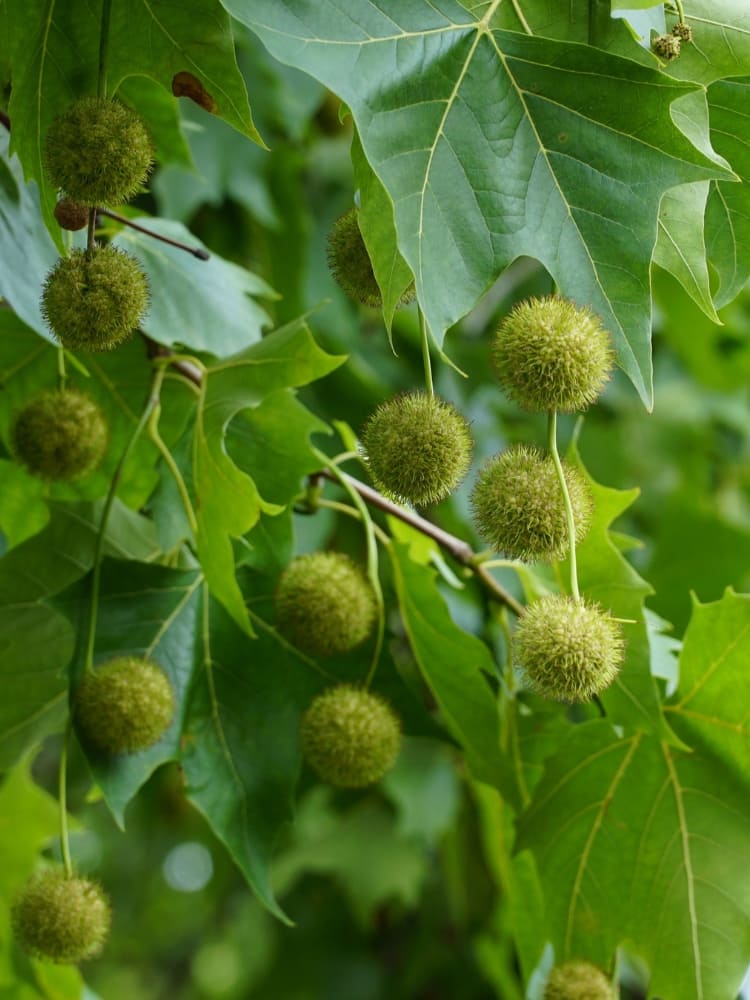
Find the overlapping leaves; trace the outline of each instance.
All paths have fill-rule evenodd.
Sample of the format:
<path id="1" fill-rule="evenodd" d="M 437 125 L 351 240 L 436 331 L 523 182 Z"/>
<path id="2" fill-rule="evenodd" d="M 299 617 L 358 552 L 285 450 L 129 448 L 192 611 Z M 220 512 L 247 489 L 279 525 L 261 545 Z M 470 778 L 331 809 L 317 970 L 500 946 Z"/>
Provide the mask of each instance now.
<path id="1" fill-rule="evenodd" d="M 591 47 L 491 28 L 498 3 L 489 4 L 480 20 L 472 20 L 463 7 L 445 0 L 439 6 L 419 0 L 398 7 L 369 1 L 344 18 L 334 2 L 303 4 L 225 0 L 228 11 L 255 30 L 276 57 L 304 68 L 340 95 L 352 110 L 365 154 L 393 201 L 400 251 L 414 273 L 420 301 L 435 339 L 473 306 L 502 269 L 522 253 L 537 258 L 548 268 L 562 293 L 593 305 L 614 333 L 620 361 L 646 400 L 650 399 L 650 313 L 649 272 L 661 196 L 672 186 L 727 175 L 679 131 L 670 117 L 670 103 L 695 87 L 675 84 L 658 71 Z"/>
<path id="2" fill-rule="evenodd" d="M 527 813 L 521 818 L 519 846 L 534 851 L 544 887 L 550 934 L 558 957 L 584 955 L 605 965 L 622 940 L 648 961 L 652 973 L 649 994 L 668 1000 L 704 1000 L 735 995 L 744 975 L 750 941 L 750 883 L 745 862 L 750 845 L 748 797 L 729 772 L 719 770 L 701 753 L 685 754 L 642 734 L 618 739 L 605 721 L 578 726 L 549 764 Z"/>

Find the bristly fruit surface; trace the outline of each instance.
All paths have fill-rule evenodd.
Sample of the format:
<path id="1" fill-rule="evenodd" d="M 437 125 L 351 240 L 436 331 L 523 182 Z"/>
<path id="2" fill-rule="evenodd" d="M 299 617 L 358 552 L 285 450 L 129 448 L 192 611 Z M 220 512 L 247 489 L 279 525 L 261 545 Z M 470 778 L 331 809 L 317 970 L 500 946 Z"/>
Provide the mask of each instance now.
<path id="1" fill-rule="evenodd" d="M 325 656 L 348 652 L 366 640 L 372 629 L 377 613 L 376 599 L 371 585 L 361 570 L 345 554 L 336 552 L 318 552 L 300 556 L 292 560 L 280 577 L 275 596 L 276 616 L 278 629 L 293 645 L 312 656 Z"/>
<path id="2" fill-rule="evenodd" d="M 324 781 L 337 787 L 354 788 L 365 787 L 376 782 L 393 767 L 402 743 L 400 722 L 388 703 L 379 696 L 363 689 L 347 685 L 340 685 L 322 693 L 312 703 L 303 717 L 301 728 L 301 740 L 303 753 L 307 761 Z"/>
<path id="3" fill-rule="evenodd" d="M 598 398 L 610 376 L 615 361 L 609 335 L 593 312 L 561 297 L 551 296 L 520 302 L 501 322 L 493 342 L 492 359 L 499 382 L 509 397 L 526 409 L 537 412 L 573 412 L 585 410 Z"/>
<path id="4" fill-rule="evenodd" d="M 619 622 L 597 604 L 576 600 L 565 595 L 545 596 L 528 605 L 520 619 L 513 640 L 514 660 L 532 689 L 550 699 L 569 703 L 587 701 L 610 685 L 617 676 L 624 657 L 624 643 Z"/>
<path id="5" fill-rule="evenodd" d="M 70 481 L 83 476 L 94 470 L 104 456 L 108 444 L 109 430 L 104 413 L 96 402 L 84 393 L 72 388 L 46 390 L 32 397 L 14 417 L 11 433 L 13 455 L 33 474 L 51 481 Z"/>
<path id="6" fill-rule="evenodd" d="M 26 953 L 36 958 L 62 964 L 75 964 L 99 954 L 108 936 L 111 922 L 111 912 L 108 899 L 98 884 L 87 878 L 75 876 L 67 877 L 63 871 L 49 870 L 33 875 L 20 890 L 13 903 L 11 915 L 13 930 L 18 943 Z"/>
<path id="7" fill-rule="evenodd" d="M 117 101 L 93 97 L 82 97 L 54 120 L 47 133 L 44 145 L 44 163 L 51 182 L 73 200 L 87 206 L 115 205 L 128 200 L 143 188 L 153 161 L 153 149 L 148 131 L 139 116 L 129 108 Z"/>
<path id="8" fill-rule="evenodd" d="M 174 692 L 170 681 L 162 669 L 150 661 L 137 657 L 126 656 L 116 658 L 86 674 L 75 692 L 74 711 L 77 724 L 86 741 L 102 752 L 112 755 L 137 752 L 146 749 L 160 740 L 171 724 L 174 713 Z"/>
<path id="9" fill-rule="evenodd" d="M 543 1000 L 617 1000 L 614 985 L 601 969 L 589 962 L 577 960 L 566 962 L 553 968 L 550 974 L 545 990 Z"/>
<path id="10" fill-rule="evenodd" d="M 103 351 L 113 349 L 130 337 L 144 316 L 149 300 L 148 282 L 137 260 L 129 254 L 110 245 L 87 250 L 73 250 L 69 257 L 60 259 L 45 280 L 42 298 L 42 313 L 50 329 L 63 346 L 71 350 Z"/>
<path id="11" fill-rule="evenodd" d="M 516 444 L 490 459 L 480 472 L 472 493 L 471 501 L 475 523 L 483 539 L 496 550 L 504 553 L 511 558 L 530 562 L 563 559 L 568 552 L 569 544 L 565 504 L 553 460 L 537 447 Z M 576 543 L 582 541 L 590 525 L 593 512 L 593 497 L 586 479 L 576 467 L 562 463 L 574 514 Z"/>
<path id="12" fill-rule="evenodd" d="M 468 422 L 451 403 L 423 392 L 411 392 L 394 397 L 379 406 L 366 423 L 362 435 L 369 470 L 377 488 L 390 498 L 420 507 L 439 502 L 455 489 L 464 477 L 470 465 L 472 450 L 472 440 Z"/>
<path id="13" fill-rule="evenodd" d="M 330 270 L 336 282 L 350 299 L 372 308 L 382 308 L 382 295 L 373 271 L 372 263 L 359 227 L 358 212 L 352 207 L 335 222 L 328 236 L 328 246 L 327 257 Z M 407 304 L 415 298 L 413 282 L 401 297 L 401 304 Z"/>

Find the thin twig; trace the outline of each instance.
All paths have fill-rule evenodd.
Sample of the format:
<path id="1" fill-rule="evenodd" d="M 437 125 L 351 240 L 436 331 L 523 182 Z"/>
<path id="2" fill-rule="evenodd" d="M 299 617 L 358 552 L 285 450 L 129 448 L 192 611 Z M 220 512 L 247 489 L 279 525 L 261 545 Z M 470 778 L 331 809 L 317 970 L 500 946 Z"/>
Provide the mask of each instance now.
<path id="1" fill-rule="evenodd" d="M 11 128 L 11 123 L 9 117 L 4 111 L 0 110 L 0 122 L 9 132 Z"/>
<path id="2" fill-rule="evenodd" d="M 402 521 L 436 542 L 458 562 L 472 570 L 480 581 L 495 598 L 514 612 L 517 616 L 523 614 L 524 608 L 492 575 L 477 559 L 477 555 L 467 542 L 449 533 L 417 514 L 391 501 L 368 485 L 344 473 L 339 472 L 339 476 L 344 477 L 352 488 L 369 504 Z M 317 474 L 333 482 L 337 482 L 339 477 L 324 468 Z"/>
<path id="3" fill-rule="evenodd" d="M 98 207 L 98 213 L 108 217 L 141 233 L 182 250 L 192 255 L 199 260 L 207 261 L 211 258 L 209 252 L 202 248 L 192 247 L 179 241 L 153 231 L 116 212 L 106 208 Z"/>

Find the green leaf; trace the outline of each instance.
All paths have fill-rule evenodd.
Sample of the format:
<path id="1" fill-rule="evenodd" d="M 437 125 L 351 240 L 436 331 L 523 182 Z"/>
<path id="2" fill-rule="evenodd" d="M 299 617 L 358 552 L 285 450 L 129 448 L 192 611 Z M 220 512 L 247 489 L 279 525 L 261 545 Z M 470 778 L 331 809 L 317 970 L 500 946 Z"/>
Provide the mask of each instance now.
<path id="1" fill-rule="evenodd" d="M 746 667 L 750 658 L 750 596 L 734 594 L 730 589 L 720 601 L 708 604 L 695 603 L 679 661 L 679 688 L 665 709 L 670 722 L 687 743 L 703 753 L 715 755 L 722 766 L 731 770 L 740 781 L 747 783 L 750 770 L 750 726 L 747 706 L 750 702 L 750 673 Z"/>
<path id="2" fill-rule="evenodd" d="M 203 203 L 219 208 L 228 197 L 247 208 L 261 224 L 273 229 L 279 226 L 278 212 L 270 193 L 268 175 L 272 156 L 256 145 L 249 144 L 245 137 L 220 120 L 204 114 L 190 105 L 182 107 L 182 119 L 187 127 L 191 158 L 196 166 L 191 169 L 175 163 L 159 170 L 153 179 L 152 188 L 157 197 L 160 214 L 187 223 Z"/>
<path id="3" fill-rule="evenodd" d="M 292 819 L 292 797 L 300 766 L 298 731 L 300 716 L 320 686 L 320 680 L 298 654 L 256 619 L 258 638 L 253 641 L 233 623 L 219 605 L 204 603 L 200 644 L 200 664 L 193 685 L 186 724 L 182 762 L 188 786 L 188 796 L 205 817 L 263 903 L 281 920 L 289 921 L 275 900 L 268 868 L 281 830 Z"/>
<path id="4" fill-rule="evenodd" d="M 259 278 L 247 270 L 212 253 L 206 262 L 184 252 L 124 226 L 113 242 L 138 258 L 147 274 L 152 292 L 149 310 L 142 324 L 144 331 L 155 340 L 167 346 L 180 345 L 220 356 L 238 351 L 261 338 L 263 328 L 271 324 L 268 315 L 255 301 L 255 297 L 274 298 L 274 292 Z M 196 248 L 206 248 L 182 223 L 164 219 L 139 218 L 138 223 L 147 229 Z"/>
<path id="5" fill-rule="evenodd" d="M 4 862 L 0 875 L 0 965 L 0 996 L 9 1000 L 80 1000 L 83 984 L 78 969 L 56 967 L 27 958 L 13 942 L 10 917 L 10 904 L 15 893 L 35 869 L 38 854 L 59 832 L 59 810 L 55 800 L 35 784 L 30 774 L 30 760 L 25 760 L 6 775 L 0 787 L 0 852 Z"/>
<path id="6" fill-rule="evenodd" d="M 368 926 L 377 907 L 395 900 L 410 908 L 417 904 L 426 873 L 426 857 L 422 845 L 402 835 L 390 811 L 374 799 L 367 799 L 356 804 L 345 813 L 337 813 L 332 806 L 333 792 L 326 788 L 316 788 L 302 803 L 297 823 L 298 832 L 297 843 L 281 857 L 274 874 L 285 890 L 305 872 L 322 872 L 338 878 L 362 926 Z"/>
<path id="7" fill-rule="evenodd" d="M 155 143 L 155 156 L 161 168 L 167 164 L 176 164 L 188 168 L 192 166 L 192 159 L 189 147 L 181 125 L 180 109 L 177 99 L 153 80 L 144 76 L 133 76 L 126 79 L 118 89 L 118 98 L 136 110 L 144 121 Z"/>
<path id="8" fill-rule="evenodd" d="M 53 339 L 40 313 L 40 299 L 43 280 L 56 261 L 58 254 L 48 233 L 40 223 L 39 215 L 40 211 L 38 191 L 35 185 L 24 184 L 22 168 L 18 157 L 9 155 L 9 136 L 5 129 L 0 129 L 0 257 L 4 264 L 0 272 L 0 296 L 7 301 L 23 322 L 48 340 Z M 3 317 L 3 323 L 9 321 L 11 317 Z"/>
<path id="9" fill-rule="evenodd" d="M 24 601 L 0 604 L 0 681 L 4 695 L 0 703 L 0 770 L 10 767 L 27 748 L 63 726 L 67 711 L 67 689 L 66 668 L 73 650 L 74 634 L 68 620 L 49 607 Z"/>
<path id="10" fill-rule="evenodd" d="M 382 780 L 382 786 L 398 809 L 398 831 L 404 837 L 415 837 L 432 847 L 455 825 L 460 804 L 460 787 L 451 750 L 435 741 L 410 739 L 405 740 L 394 768 Z"/>
<path id="11" fill-rule="evenodd" d="M 649 266 L 655 241 L 658 209 L 662 194 L 673 185 L 726 176 L 687 140 L 670 118 L 670 103 L 685 92 L 657 71 L 590 47 L 489 28 L 499 3 L 489 4 L 481 21 L 472 20 L 459 5 L 446 1 L 439 8 L 423 0 L 396 14 L 391 5 L 369 4 L 355 18 L 343 18 L 334 0 L 324 0 L 301 11 L 296 4 L 259 0 L 250 7 L 241 0 L 224 0 L 232 14 L 255 30 L 277 58 L 301 66 L 336 92 L 352 110 L 366 156 L 393 201 L 400 251 L 415 275 L 419 299 L 438 345 L 446 329 L 473 307 L 499 273 L 521 254 L 538 258 L 550 272 L 562 294 L 593 306 L 613 333 L 620 362 L 646 401 L 651 398 Z M 581 89 L 579 73 L 586 73 L 589 87 Z"/>
<path id="12" fill-rule="evenodd" d="M 673 496 L 662 514 L 655 537 L 648 573 L 656 592 L 652 602 L 654 609 L 674 625 L 680 633 L 687 624 L 691 613 L 691 591 L 704 601 L 718 599 L 728 585 L 743 589 L 750 585 L 750 529 L 740 521 L 728 519 L 721 510 L 713 509 L 713 505 L 696 501 L 690 493 Z"/>
<path id="13" fill-rule="evenodd" d="M 519 848 L 530 848 L 536 857 L 545 893 L 547 919 L 557 958 L 584 956 L 606 966 L 621 941 L 647 961 L 652 973 L 648 994 L 666 1000 L 699 1000 L 735 996 L 745 973 L 750 942 L 750 884 L 746 860 L 750 844 L 750 811 L 746 792 L 736 785 L 732 776 L 703 756 L 683 754 L 641 733 L 619 740 L 605 721 L 576 726 L 565 745 L 550 760 L 531 806 L 519 823 Z"/>
<path id="14" fill-rule="evenodd" d="M 622 554 L 610 531 L 612 523 L 628 509 L 639 495 L 639 489 L 624 491 L 607 488 L 593 481 L 582 466 L 575 452 L 572 457 L 587 477 L 594 496 L 595 512 L 591 527 L 583 542 L 577 548 L 579 586 L 584 595 L 598 602 L 617 617 L 628 620 L 622 627 L 626 645 L 626 658 L 620 673 L 611 686 L 602 693 L 601 698 L 612 723 L 656 733 L 665 736 L 668 732 L 661 711 L 658 691 L 650 669 L 650 649 L 644 605 L 645 598 L 654 592 Z"/>
<path id="15" fill-rule="evenodd" d="M 229 423 L 241 410 L 256 407 L 275 391 L 303 385 L 322 377 L 337 368 L 345 359 L 324 353 L 312 338 L 304 322 L 298 321 L 277 331 L 246 350 L 220 362 L 206 371 L 202 382 L 194 435 L 193 474 L 198 525 L 198 554 L 211 592 L 224 605 L 241 628 L 251 632 L 242 595 L 234 575 L 234 558 L 231 539 L 243 537 L 257 522 L 262 513 L 279 513 L 279 506 L 263 499 L 253 478 L 238 468 L 225 451 L 225 436 Z M 276 456 L 269 454 L 268 461 L 275 464 Z"/>
<path id="16" fill-rule="evenodd" d="M 476 779 L 497 787 L 502 784 L 506 766 L 500 750 L 500 725 L 498 706 L 486 675 L 495 677 L 496 669 L 488 649 L 480 640 L 459 628 L 452 620 L 445 603 L 436 586 L 433 571 L 415 563 L 409 558 L 407 546 L 394 542 L 389 549 L 400 610 L 413 653 L 425 681 L 439 706 L 446 727 L 464 749 L 469 767 Z"/>
<path id="17" fill-rule="evenodd" d="M 660 209 L 658 237 L 654 252 L 654 262 L 675 276 L 693 300 L 714 323 L 720 323 L 711 295 L 704 234 L 704 217 L 710 186 L 709 182 L 697 182 L 671 189 L 664 196 Z"/>
<path id="18" fill-rule="evenodd" d="M 45 492 L 52 499 L 93 499 L 106 493 L 126 443 L 130 438 L 148 394 L 151 378 L 150 366 L 146 362 L 144 345 L 140 338 L 134 338 L 115 352 L 85 355 L 86 378 L 71 366 L 69 383 L 87 393 L 103 407 L 109 426 L 109 441 L 107 451 L 100 465 L 85 477 L 72 483 L 56 483 L 47 485 Z M 37 391 L 57 385 L 58 361 L 57 350 L 36 336 L 16 318 L 0 312 L 0 378 L 4 387 L 0 397 L 0 433 L 10 452 L 10 428 L 16 411 Z M 141 437 L 119 479 L 118 495 L 132 506 L 141 507 L 155 486 L 158 452 L 146 437 Z M 166 430 L 161 431 L 169 441 L 172 427 L 183 419 L 186 407 L 192 404 L 192 393 L 177 380 L 169 380 L 162 391 Z M 31 483 L 37 482 L 24 471 Z"/>
<path id="19" fill-rule="evenodd" d="M 114 94 L 122 82 L 132 76 L 147 76 L 172 93 L 175 77 L 203 108 L 215 113 L 256 142 L 263 144 L 252 120 L 244 84 L 235 59 L 231 23 L 218 0 L 193 0 L 181 5 L 162 0 L 112 0 L 107 66 L 107 94 Z M 10 38 L 12 85 L 9 112 L 13 124 L 12 147 L 19 154 L 27 178 L 36 180 L 40 187 L 44 220 L 61 249 L 60 231 L 52 216 L 56 194 L 45 177 L 42 162 L 42 144 L 49 124 L 75 97 L 96 93 L 101 0 L 10 0 L 6 0 Z"/>
<path id="20" fill-rule="evenodd" d="M 0 661 L 0 674 L 5 695 L 0 704 L 0 768 L 10 766 L 25 749 L 49 733 L 62 729 L 67 711 L 67 666 L 73 652 L 75 636 L 70 623 L 53 609 L 35 602 L 59 592 L 81 578 L 92 566 L 95 539 L 101 515 L 101 504 L 55 504 L 50 507 L 50 520 L 44 530 L 8 552 L 0 561 L 0 619 L 4 644 Z M 146 519 L 115 502 L 103 551 L 120 557 L 143 558 L 154 554 L 153 530 Z"/>
<path id="21" fill-rule="evenodd" d="M 351 151 L 356 183 L 360 196 L 359 225 L 372 262 L 374 274 L 383 298 L 383 315 L 386 328 L 390 338 L 393 317 L 404 293 L 413 282 L 412 273 L 398 250 L 397 237 L 393 216 L 393 204 L 387 192 L 365 158 L 358 132 L 354 131 Z"/>
<path id="22" fill-rule="evenodd" d="M 297 400 L 289 389 L 281 389 L 271 393 L 256 408 L 243 410 L 229 425 L 225 439 L 227 454 L 241 470 L 252 476 L 262 496 L 273 504 L 287 504 L 301 492 L 304 476 L 320 469 L 320 461 L 309 441 L 311 434 L 330 434 L 330 429 Z M 275 460 L 268 461 L 272 454 Z"/>
<path id="23" fill-rule="evenodd" d="M 750 64 L 750 9 L 744 0 L 691 0 L 686 6 L 686 18 L 693 28 L 693 43 L 682 46 L 680 58 L 668 65 L 668 73 L 675 78 L 695 81 L 707 86 L 718 79 L 746 75 Z M 678 18 L 673 14 L 667 22 L 670 29 Z"/>
<path id="24" fill-rule="evenodd" d="M 715 295 L 717 306 L 722 307 L 730 302 L 738 295 L 750 276 L 750 155 L 750 148 L 745 138 L 747 126 L 747 110 L 750 100 L 750 78 L 715 82 L 707 89 L 711 120 L 711 137 L 717 151 L 729 159 L 735 172 L 741 178 L 739 183 L 717 182 L 713 184 L 707 208 L 706 222 L 709 258 L 719 277 L 719 286 Z"/>
<path id="25" fill-rule="evenodd" d="M 124 828 L 124 812 L 128 803 L 158 766 L 179 756 L 181 735 L 187 710 L 186 701 L 192 675 L 198 629 L 198 607 L 202 575 L 197 571 L 178 570 L 135 562 L 105 560 L 102 566 L 96 634 L 95 665 L 121 655 L 145 656 L 163 668 L 172 683 L 175 696 L 175 717 L 170 727 L 158 743 L 143 752 L 109 757 L 88 744 L 83 733 L 77 731 L 91 770 L 109 808 L 118 824 Z M 91 581 L 87 578 L 55 599 L 55 606 L 64 611 L 77 629 L 78 642 L 70 673 L 73 690 L 79 681 L 83 667 L 91 602 Z"/>

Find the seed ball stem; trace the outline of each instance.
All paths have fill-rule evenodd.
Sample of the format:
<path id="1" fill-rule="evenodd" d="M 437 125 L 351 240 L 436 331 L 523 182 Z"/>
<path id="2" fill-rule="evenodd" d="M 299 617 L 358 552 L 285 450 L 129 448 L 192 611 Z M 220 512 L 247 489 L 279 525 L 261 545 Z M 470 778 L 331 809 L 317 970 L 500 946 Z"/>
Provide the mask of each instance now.
<path id="1" fill-rule="evenodd" d="M 17 894 L 11 910 L 12 925 L 16 939 L 25 952 L 36 958 L 62 964 L 76 964 L 99 954 L 108 936 L 111 923 L 111 911 L 108 899 L 97 882 L 81 876 L 67 876 L 63 871 L 49 870 L 33 875 Z"/>
<path id="2" fill-rule="evenodd" d="M 551 456 L 534 447 L 518 444 L 512 446 L 490 460 L 481 471 L 472 493 L 471 501 L 475 522 L 482 537 L 494 550 L 503 552 L 512 559 L 535 562 L 563 559 L 569 549 L 569 537 L 565 503 L 555 464 Z M 577 468 L 563 463 L 564 475 L 575 516 L 575 541 L 583 540 L 590 524 L 593 510 L 593 499 L 588 484 Z"/>
<path id="3" fill-rule="evenodd" d="M 280 577 L 275 597 L 277 625 L 281 633 L 298 648 L 312 656 L 326 656 L 348 652 L 364 642 L 370 634 L 377 615 L 377 603 L 372 587 L 362 571 L 342 552 L 319 552 L 300 556 L 292 560 Z"/>
<path id="4" fill-rule="evenodd" d="M 145 182 L 153 162 L 152 143 L 146 127 L 136 113 L 117 101 L 95 97 L 85 97 L 78 100 L 54 120 L 47 133 L 44 146 L 44 163 L 52 184 L 62 189 L 73 200 L 87 206 L 118 204 L 128 200 L 140 190 Z"/>
<path id="5" fill-rule="evenodd" d="M 492 358 L 496 374 L 503 390 L 523 408 L 536 412 L 573 412 L 587 409 L 600 395 L 611 374 L 614 358 L 608 334 L 592 311 L 558 296 L 551 296 L 541 299 L 532 299 L 519 303 L 501 323 L 493 342 Z"/>
<path id="6" fill-rule="evenodd" d="M 51 481 L 71 481 L 86 475 L 95 469 L 105 454 L 109 437 L 107 421 L 98 404 L 87 395 L 72 388 L 44 390 L 30 399 L 16 415 L 11 429 L 12 447 L 15 456 L 32 474 Z"/>
<path id="7" fill-rule="evenodd" d="M 616 993 L 613 983 L 598 967 L 587 961 L 575 960 L 554 967 L 550 974 L 545 990 L 543 1000 L 616 1000 Z"/>
<path id="8" fill-rule="evenodd" d="M 358 788 L 373 784 L 392 768 L 399 753 L 401 742 L 401 730 L 398 718 L 385 700 L 369 691 L 347 685 L 340 685 L 317 696 L 304 715 L 301 726 L 301 741 L 303 753 L 307 761 L 323 780 L 337 787 Z"/>
<path id="9" fill-rule="evenodd" d="M 42 311 L 48 326 L 63 346 L 70 350 L 100 351 L 113 349 L 130 337 L 142 319 L 148 304 L 148 282 L 136 259 L 129 254 L 111 246 L 75 251 L 68 257 L 60 259 L 45 280 L 42 298 Z"/>
<path id="10" fill-rule="evenodd" d="M 617 675 L 624 657 L 624 643 L 619 623 L 597 604 L 583 600 L 579 602 L 565 595 L 554 595 L 541 598 L 527 606 L 514 635 L 514 660 L 532 689 L 552 700 L 574 703 L 589 700 L 609 686 Z"/>
<path id="11" fill-rule="evenodd" d="M 436 503 L 445 498 L 463 479 L 471 462 L 472 441 L 468 423 L 454 406 L 441 398 L 422 392 L 413 392 L 396 396 L 382 404 L 368 420 L 362 434 L 369 469 L 376 486 L 387 496 L 397 501 L 409 503 L 417 507 Z"/>
<path id="12" fill-rule="evenodd" d="M 174 714 L 174 693 L 170 682 L 163 670 L 148 660 L 128 656 L 115 658 L 92 672 L 86 673 L 75 694 L 74 711 L 79 728 L 87 741 L 98 750 L 108 754 L 133 753 L 146 749 L 160 740 L 170 725 Z"/>

